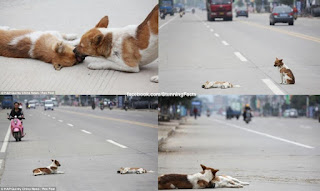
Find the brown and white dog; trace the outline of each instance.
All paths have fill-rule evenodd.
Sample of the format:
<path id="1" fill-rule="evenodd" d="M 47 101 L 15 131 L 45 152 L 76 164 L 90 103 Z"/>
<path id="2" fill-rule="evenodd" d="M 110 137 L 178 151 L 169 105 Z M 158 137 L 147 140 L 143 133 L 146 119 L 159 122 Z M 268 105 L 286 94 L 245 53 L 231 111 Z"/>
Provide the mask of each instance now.
<path id="1" fill-rule="evenodd" d="M 117 171 L 117 173 L 122 174 L 142 174 L 150 172 L 155 172 L 153 171 L 148 171 L 145 169 L 141 168 L 125 167 L 126 168 L 122 167 Z"/>
<path id="2" fill-rule="evenodd" d="M 213 82 L 206 81 L 208 82 L 204 82 L 206 83 L 202 85 L 202 88 L 206 89 L 213 88 L 218 88 L 225 89 L 229 88 L 240 87 L 240 85 L 234 85 L 229 82 L 217 81 L 211 81 Z"/>
<path id="3" fill-rule="evenodd" d="M 88 66 L 89 69 L 107 69 L 128 72 L 140 72 L 140 66 L 146 65 L 154 61 L 158 56 L 158 13 L 159 7 L 157 4 L 144 21 L 139 25 L 131 25 L 121 28 L 108 28 L 109 20 L 108 16 L 103 17 L 95 27 L 84 34 L 81 38 L 80 44 L 73 50 L 79 57 L 88 56 L 99 56 L 104 58 L 102 62 L 90 63 Z M 153 76 L 150 81 L 158 82 L 158 76 Z"/>
<path id="4" fill-rule="evenodd" d="M 222 175 L 223 176 L 218 176 L 215 174 L 214 173 L 214 177 L 211 181 L 211 184 L 206 188 L 243 188 L 243 186 L 246 186 L 250 184 L 247 182 L 243 182 L 237 179 L 230 176 Z M 220 170 L 216 169 L 215 168 L 215 172 L 217 172 Z"/>
<path id="5" fill-rule="evenodd" d="M 0 27 L 0 56 L 10 57 L 17 58 L 31 58 L 40 60 L 48 63 L 52 63 L 55 69 L 59 70 L 63 67 L 67 67 L 72 66 L 83 61 L 85 57 L 76 57 L 73 51 L 74 47 L 80 40 L 76 40 L 77 36 L 73 34 L 62 34 L 56 31 L 43 31 L 21 30 L 11 29 L 8 27 Z"/>
<path id="6" fill-rule="evenodd" d="M 35 176 L 40 175 L 57 174 L 62 174 L 65 172 L 59 171 L 58 172 L 58 167 L 60 167 L 61 166 L 59 162 L 60 161 L 54 160 L 52 160 L 52 162 L 48 167 L 38 168 L 33 170 L 33 175 Z"/>
<path id="7" fill-rule="evenodd" d="M 278 68 L 280 72 L 281 84 L 295 84 L 295 78 L 291 70 L 282 62 L 283 60 L 284 59 L 280 59 L 276 58 L 276 60 L 274 64 L 274 67 L 278 67 Z"/>
<path id="8" fill-rule="evenodd" d="M 212 181 L 215 177 L 215 175 L 218 170 L 216 170 L 212 168 L 207 167 L 201 164 L 203 171 L 201 172 L 189 175 L 183 174 L 166 174 L 159 177 L 158 178 L 158 188 L 159 190 L 166 189 L 195 189 L 208 188 L 212 188 Z"/>

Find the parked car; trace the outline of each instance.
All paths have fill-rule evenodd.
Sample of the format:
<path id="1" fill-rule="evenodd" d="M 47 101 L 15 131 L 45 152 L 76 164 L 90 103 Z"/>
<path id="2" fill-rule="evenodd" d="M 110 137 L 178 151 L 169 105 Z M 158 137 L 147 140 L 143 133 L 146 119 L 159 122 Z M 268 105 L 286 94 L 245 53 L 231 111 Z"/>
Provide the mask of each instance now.
<path id="1" fill-rule="evenodd" d="M 45 100 L 44 106 L 44 110 L 54 110 L 54 104 L 52 100 Z"/>
<path id="2" fill-rule="evenodd" d="M 294 16 L 293 9 L 290 7 L 285 5 L 281 5 L 274 8 L 270 15 L 269 20 L 270 18 L 270 25 L 275 25 L 275 23 L 288 23 L 290 25 L 294 25 Z"/>
<path id="3" fill-rule="evenodd" d="M 237 7 L 236 13 L 236 17 L 243 16 L 248 17 L 248 11 L 247 7 L 239 7 L 238 9 Z"/>
<path id="4" fill-rule="evenodd" d="M 298 116 L 298 111 L 295 109 L 289 109 L 285 110 L 283 115 L 284 117 L 297 118 Z"/>

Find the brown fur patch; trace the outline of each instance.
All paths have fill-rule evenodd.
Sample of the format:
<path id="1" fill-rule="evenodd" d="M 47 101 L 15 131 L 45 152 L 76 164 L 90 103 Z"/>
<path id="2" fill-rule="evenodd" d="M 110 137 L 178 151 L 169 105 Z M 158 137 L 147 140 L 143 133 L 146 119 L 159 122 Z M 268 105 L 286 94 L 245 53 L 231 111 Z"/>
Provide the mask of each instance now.
<path id="1" fill-rule="evenodd" d="M 98 28 L 107 28 L 109 23 L 109 21 L 108 16 L 104 16 L 106 17 L 103 17 L 95 27 Z"/>
<path id="2" fill-rule="evenodd" d="M 0 30 L 0 56 L 10 57 L 19 58 L 28 58 L 30 57 L 28 53 L 28 50 L 29 52 L 31 46 L 31 42 L 30 39 L 26 38 L 21 40 L 17 45 L 9 45 L 10 42 L 16 37 L 24 35 L 33 32 L 30 30 Z"/>
<path id="3" fill-rule="evenodd" d="M 158 11 L 159 7 L 157 4 L 154 8 L 144 21 L 138 26 L 137 31 L 137 44 L 139 48 L 140 49 L 142 50 L 147 48 L 149 44 L 150 35 L 151 31 L 152 33 L 157 35 L 158 33 Z"/>
<path id="4" fill-rule="evenodd" d="M 176 186 L 175 187 L 175 188 L 184 189 L 192 189 L 193 187 L 193 186 L 189 181 L 187 178 L 187 175 L 179 174 L 169 174 L 165 175 L 158 177 L 158 189 L 172 189 L 171 186 L 172 185 Z"/>
<path id="5" fill-rule="evenodd" d="M 38 173 L 43 172 L 47 174 L 51 174 L 51 170 L 47 168 L 37 168 L 39 169 L 35 169 L 34 168 L 33 173 Z"/>
<path id="6" fill-rule="evenodd" d="M 137 47 L 136 40 L 132 37 L 127 37 L 127 38 L 123 40 L 122 45 L 122 57 L 127 66 L 133 67 L 137 66 L 140 60 L 141 60 L 141 56 Z"/>

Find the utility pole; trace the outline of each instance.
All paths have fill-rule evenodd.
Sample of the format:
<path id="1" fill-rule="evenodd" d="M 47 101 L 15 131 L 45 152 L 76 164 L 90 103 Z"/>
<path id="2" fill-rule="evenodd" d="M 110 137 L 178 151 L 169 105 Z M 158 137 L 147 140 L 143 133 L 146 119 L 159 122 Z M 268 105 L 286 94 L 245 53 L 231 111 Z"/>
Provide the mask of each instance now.
<path id="1" fill-rule="evenodd" d="M 306 99 L 306 117 L 309 117 L 309 111 L 308 113 L 309 103 L 309 97 L 307 94 Z"/>

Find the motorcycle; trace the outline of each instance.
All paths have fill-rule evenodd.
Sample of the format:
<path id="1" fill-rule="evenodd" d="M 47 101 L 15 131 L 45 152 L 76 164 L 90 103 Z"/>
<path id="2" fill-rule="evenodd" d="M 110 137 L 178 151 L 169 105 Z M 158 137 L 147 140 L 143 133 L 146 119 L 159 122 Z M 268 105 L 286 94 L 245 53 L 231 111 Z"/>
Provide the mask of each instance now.
<path id="1" fill-rule="evenodd" d="M 124 110 L 127 111 L 128 110 L 128 106 L 124 106 Z"/>
<path id="2" fill-rule="evenodd" d="M 96 106 L 95 104 L 92 104 L 92 109 L 94 110 Z"/>
<path id="3" fill-rule="evenodd" d="M 104 109 L 104 105 L 102 104 L 100 104 L 100 109 L 103 110 Z"/>
<path id="4" fill-rule="evenodd" d="M 210 111 L 207 111 L 207 117 L 210 117 L 211 114 Z"/>
<path id="5" fill-rule="evenodd" d="M 11 122 L 11 131 L 12 135 L 15 139 L 17 142 L 22 140 L 20 139 L 24 137 L 23 130 L 22 119 L 26 119 L 20 116 L 15 116 L 13 117 L 8 114 L 8 120 L 12 121 Z"/>
<path id="6" fill-rule="evenodd" d="M 180 17 L 181 19 L 184 14 L 184 12 L 182 10 L 180 13 Z"/>
<path id="7" fill-rule="evenodd" d="M 112 110 L 113 108 L 113 106 L 111 102 L 109 105 L 109 109 Z"/>
<path id="8" fill-rule="evenodd" d="M 245 117 L 244 121 L 248 124 L 251 120 L 251 111 L 248 110 L 247 112 L 246 110 Z"/>

